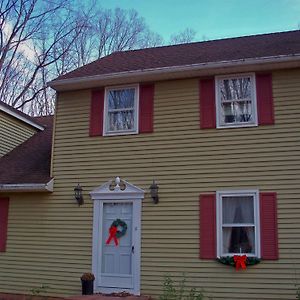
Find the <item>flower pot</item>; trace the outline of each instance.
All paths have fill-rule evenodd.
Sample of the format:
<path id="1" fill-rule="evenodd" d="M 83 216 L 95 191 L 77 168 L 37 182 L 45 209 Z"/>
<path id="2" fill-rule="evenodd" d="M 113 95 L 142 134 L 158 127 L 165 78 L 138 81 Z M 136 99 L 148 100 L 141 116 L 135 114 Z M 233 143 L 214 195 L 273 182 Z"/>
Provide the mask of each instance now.
<path id="1" fill-rule="evenodd" d="M 92 295 L 93 293 L 93 280 L 82 280 L 81 278 L 82 288 L 82 295 Z"/>

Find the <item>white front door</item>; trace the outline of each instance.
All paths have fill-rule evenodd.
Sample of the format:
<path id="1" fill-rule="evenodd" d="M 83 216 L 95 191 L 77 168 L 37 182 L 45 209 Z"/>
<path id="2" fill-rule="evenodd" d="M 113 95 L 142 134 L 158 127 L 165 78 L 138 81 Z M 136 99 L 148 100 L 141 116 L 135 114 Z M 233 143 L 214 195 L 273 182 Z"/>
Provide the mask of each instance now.
<path id="1" fill-rule="evenodd" d="M 95 276 L 94 287 L 94 292 L 108 293 L 126 291 L 136 295 L 140 295 L 140 278 L 141 244 L 141 215 L 142 201 L 144 194 L 143 190 L 117 177 L 116 179 L 108 182 L 92 191 L 90 194 L 94 204 L 93 229 L 93 245 L 92 270 Z M 111 235 L 110 228 L 113 222 L 118 219 L 121 220 L 128 226 L 125 234 L 117 239 L 117 246 L 114 237 L 108 242 Z M 117 229 L 121 231 L 121 226 Z"/>
<path id="2" fill-rule="evenodd" d="M 134 235 L 133 228 L 133 203 L 113 202 L 107 203 L 103 202 L 102 219 L 102 236 L 101 251 L 99 251 L 99 260 L 101 260 L 98 279 L 98 285 L 103 287 L 123 289 L 132 289 L 133 287 L 134 250 L 133 235 Z M 110 238 L 109 230 L 113 222 L 118 219 L 126 223 L 127 227 L 126 234 L 118 239 Z M 121 231 L 123 227 L 119 226 L 118 230 Z M 116 246 L 116 240 L 118 244 Z"/>

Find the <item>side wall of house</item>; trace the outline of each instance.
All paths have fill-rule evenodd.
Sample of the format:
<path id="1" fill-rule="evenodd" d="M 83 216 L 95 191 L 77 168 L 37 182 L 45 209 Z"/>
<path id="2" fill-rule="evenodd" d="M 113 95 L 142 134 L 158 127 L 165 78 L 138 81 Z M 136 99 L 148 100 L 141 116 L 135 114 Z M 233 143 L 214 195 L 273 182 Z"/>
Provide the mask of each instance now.
<path id="1" fill-rule="evenodd" d="M 91 270 L 92 236 L 92 221 L 93 205 L 87 193 L 117 175 L 143 189 L 147 192 L 143 201 L 142 218 L 142 266 L 141 279 L 142 293 L 157 297 L 161 291 L 165 274 L 170 274 L 174 280 L 179 280 L 185 272 L 188 287 L 204 288 L 206 294 L 215 299 L 294 299 L 296 295 L 296 284 L 300 282 L 300 200 L 300 162 L 299 158 L 300 142 L 300 69 L 273 72 L 273 89 L 275 104 L 275 125 L 250 128 L 200 130 L 199 125 L 198 79 L 158 82 L 155 87 L 154 133 L 114 137 L 89 137 L 90 90 L 59 94 L 55 137 L 53 174 L 55 178 L 54 193 L 50 195 L 11 195 L 8 230 L 7 253 L 0 253 L 0 291 L 27 291 L 42 284 L 48 286 L 47 291 L 52 294 L 80 294 L 80 277 L 83 272 Z M 265 261 L 242 272 L 237 272 L 231 267 L 222 265 L 213 260 L 199 260 L 199 194 L 223 189 L 255 189 L 278 192 L 279 261 Z M 160 202 L 157 206 L 152 203 L 147 190 L 154 177 L 159 185 Z M 73 198 L 73 190 L 79 181 L 84 190 L 85 205 L 78 207 Z"/>
<path id="2" fill-rule="evenodd" d="M 20 121 L 15 118 L 8 115 L 6 113 L 0 112 L 0 157 L 6 154 L 22 143 L 28 139 L 36 133 L 36 130 Z"/>

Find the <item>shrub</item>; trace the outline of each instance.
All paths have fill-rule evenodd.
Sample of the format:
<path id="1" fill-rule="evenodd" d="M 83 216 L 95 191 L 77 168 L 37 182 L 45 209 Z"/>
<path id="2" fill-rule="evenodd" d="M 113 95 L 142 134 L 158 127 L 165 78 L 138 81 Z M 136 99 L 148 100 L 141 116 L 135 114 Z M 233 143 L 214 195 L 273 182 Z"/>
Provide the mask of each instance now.
<path id="1" fill-rule="evenodd" d="M 165 278 L 163 284 L 163 292 L 161 296 L 160 295 L 159 300 L 204 300 L 203 290 L 199 291 L 198 292 L 195 288 L 191 288 L 191 289 L 187 291 L 186 284 L 186 279 L 184 275 L 179 284 L 177 289 L 174 285 L 174 283 L 170 276 L 165 276 Z"/>

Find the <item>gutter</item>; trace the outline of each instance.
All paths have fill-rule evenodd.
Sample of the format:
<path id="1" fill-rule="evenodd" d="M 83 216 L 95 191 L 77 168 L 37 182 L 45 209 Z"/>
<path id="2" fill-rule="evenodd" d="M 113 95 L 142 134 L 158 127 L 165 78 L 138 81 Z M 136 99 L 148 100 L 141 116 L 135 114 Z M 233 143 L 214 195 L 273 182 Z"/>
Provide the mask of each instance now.
<path id="1" fill-rule="evenodd" d="M 53 192 L 53 187 L 54 179 L 51 179 L 48 183 L 44 184 L 37 184 L 33 183 L 27 184 L 0 184 L 0 192 Z"/>
<path id="2" fill-rule="evenodd" d="M 179 73 L 195 71 L 208 70 L 233 67 L 256 65 L 266 64 L 281 63 L 285 63 L 300 62 L 300 53 L 297 54 L 283 55 L 265 57 L 255 58 L 249 58 L 236 60 L 213 62 L 176 66 L 156 68 L 143 69 L 123 72 L 112 73 L 99 75 L 88 76 L 75 78 L 65 79 L 57 79 L 49 82 L 48 85 L 56 90 L 65 90 L 70 89 L 74 85 L 75 89 L 78 84 L 89 83 L 93 82 L 95 83 L 99 83 L 99 81 L 122 79 L 138 76 L 149 76 L 166 74 L 171 73 Z"/>
<path id="3" fill-rule="evenodd" d="M 6 107 L 0 104 L 0 111 L 2 111 L 20 120 L 25 123 L 26 123 L 31 126 L 41 131 L 45 130 L 43 129 L 45 128 L 41 126 L 28 119 L 27 118 L 20 115 L 15 112 L 14 112 Z"/>

